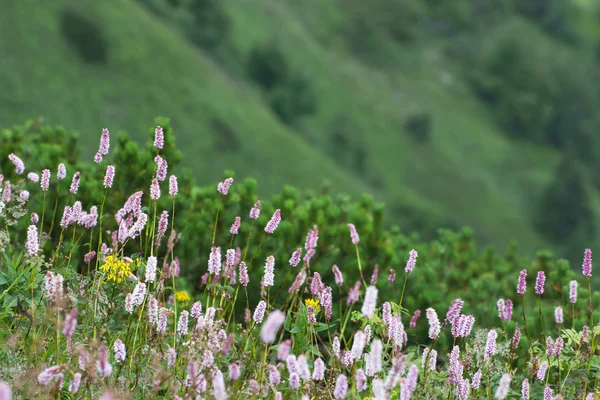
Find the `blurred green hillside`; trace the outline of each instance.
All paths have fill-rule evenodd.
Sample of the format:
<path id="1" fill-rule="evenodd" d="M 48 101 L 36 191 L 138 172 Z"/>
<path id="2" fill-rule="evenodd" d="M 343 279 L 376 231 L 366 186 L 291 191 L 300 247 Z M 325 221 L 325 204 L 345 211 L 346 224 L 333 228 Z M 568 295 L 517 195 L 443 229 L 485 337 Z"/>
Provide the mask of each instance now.
<path id="1" fill-rule="evenodd" d="M 585 246 L 599 245 L 600 181 L 595 173 L 600 163 L 598 62 L 600 34 L 600 8 L 596 1 L 530 0 L 318 0 L 307 2 L 291 0 L 206 0 L 4 1 L 0 21 L 0 126 L 6 127 L 33 118 L 79 130 L 90 158 L 96 150 L 100 129 L 125 130 L 136 140 L 145 140 L 149 123 L 157 114 L 169 117 L 184 155 L 183 165 L 193 169 L 200 184 L 214 182 L 229 167 L 240 177 L 259 177 L 260 191 L 270 194 L 288 182 L 302 188 L 317 188 L 325 178 L 335 190 L 355 195 L 367 191 L 387 204 L 387 221 L 428 236 L 440 227 L 473 226 L 481 241 L 503 247 L 513 238 L 527 251 L 547 246 L 575 261 Z"/>

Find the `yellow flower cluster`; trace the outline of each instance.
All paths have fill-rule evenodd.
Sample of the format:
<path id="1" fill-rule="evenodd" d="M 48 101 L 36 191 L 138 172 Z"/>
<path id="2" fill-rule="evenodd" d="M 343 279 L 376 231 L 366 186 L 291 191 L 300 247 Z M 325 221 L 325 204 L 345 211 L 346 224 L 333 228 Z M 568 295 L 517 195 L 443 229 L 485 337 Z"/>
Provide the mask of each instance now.
<path id="1" fill-rule="evenodd" d="M 176 301 L 181 302 L 187 302 L 191 300 L 190 295 L 186 292 L 188 291 L 179 291 L 175 293 L 175 297 Z"/>
<path id="2" fill-rule="evenodd" d="M 107 281 L 113 281 L 119 283 L 124 281 L 128 276 L 132 274 L 130 266 L 131 263 L 127 263 L 113 255 L 109 255 L 106 259 L 104 264 L 99 269 L 107 274 Z"/>
<path id="3" fill-rule="evenodd" d="M 310 306 L 309 305 L 313 307 L 315 313 L 316 312 L 320 311 L 320 303 L 318 299 L 306 299 L 305 302 L 306 307 Z"/>

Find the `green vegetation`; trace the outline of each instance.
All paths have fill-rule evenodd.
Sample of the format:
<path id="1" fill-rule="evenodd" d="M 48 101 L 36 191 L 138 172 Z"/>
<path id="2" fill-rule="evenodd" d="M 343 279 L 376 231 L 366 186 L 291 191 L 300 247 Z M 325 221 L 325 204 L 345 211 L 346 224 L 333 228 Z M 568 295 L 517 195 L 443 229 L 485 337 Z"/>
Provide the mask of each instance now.
<path id="1" fill-rule="evenodd" d="M 182 156 L 175 146 L 175 134 L 167 119 L 159 118 L 142 147 L 122 133 L 114 137 L 104 129 L 96 161 L 80 162 L 78 136 L 64 129 L 35 122 L 0 132 L 0 147 L 13 152 L 1 161 L 0 240 L 0 398 L 72 398 L 111 400 L 128 396 L 133 399 L 195 398 L 198 394 L 216 400 L 245 396 L 291 400 L 305 397 L 400 399 L 437 397 L 460 400 L 476 397 L 517 398 L 524 384 L 525 398 L 552 398 L 554 393 L 570 398 L 591 399 L 598 388 L 598 356 L 600 291 L 592 291 L 592 249 L 585 250 L 581 270 L 573 271 L 567 261 L 541 250 L 534 259 L 520 255 L 513 243 L 502 255 L 490 247 L 479 249 L 469 228 L 455 232 L 441 228 L 432 242 L 404 233 L 396 226 L 384 227 L 384 206 L 365 194 L 361 198 L 300 191 L 288 185 L 269 200 L 252 179 L 235 180 L 226 171 L 223 182 L 199 188 L 187 168 L 173 173 Z"/>
<path id="2" fill-rule="evenodd" d="M 433 239 L 439 227 L 472 226 L 479 241 L 503 248 L 514 238 L 531 255 L 536 248 L 550 246 L 574 262 L 581 252 L 581 237 L 590 245 L 600 243 L 594 233 L 600 217 L 600 183 L 595 173 L 600 147 L 596 136 L 600 123 L 594 112 L 600 104 L 596 87 L 597 51 L 600 34 L 595 1 L 562 2 L 472 1 L 407 0 L 403 1 L 320 1 L 310 5 L 294 1 L 140 0 L 136 2 L 53 1 L 42 4 L 27 0 L 4 6 L 0 35 L 14 39 L 0 43 L 3 62 L 0 72 L 0 86 L 7 95 L 0 102 L 0 123 L 4 126 L 39 117 L 52 124 L 63 124 L 79 131 L 85 144 L 94 143 L 101 127 L 128 131 L 137 142 L 144 140 L 147 124 L 156 115 L 167 115 L 178 132 L 178 145 L 199 183 L 208 183 L 225 169 L 235 170 L 239 178 L 258 177 L 265 192 L 273 193 L 290 181 L 302 188 L 318 188 L 325 178 L 334 192 L 355 195 L 367 191 L 389 206 L 386 221 Z M 572 159 L 582 198 L 571 204 L 588 204 L 569 238 L 556 235 L 569 222 L 554 214 L 553 223 L 540 224 L 537 216 L 555 212 L 565 189 L 552 186 L 565 181 L 555 172 L 568 156 Z M 87 151 L 81 156 L 89 160 L 93 154 Z"/>

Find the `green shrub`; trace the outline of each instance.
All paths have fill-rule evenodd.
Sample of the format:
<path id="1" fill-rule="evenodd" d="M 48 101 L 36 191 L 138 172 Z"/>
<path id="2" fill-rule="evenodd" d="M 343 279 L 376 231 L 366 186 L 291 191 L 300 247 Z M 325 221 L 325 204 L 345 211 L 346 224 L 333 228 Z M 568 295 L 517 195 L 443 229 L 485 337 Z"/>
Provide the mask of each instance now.
<path id="1" fill-rule="evenodd" d="M 430 139 L 432 120 L 432 118 L 430 114 L 426 112 L 412 112 L 405 120 L 404 125 L 404 129 L 406 133 L 418 143 L 427 143 Z"/>
<path id="2" fill-rule="evenodd" d="M 589 84 L 590 80 L 595 80 L 597 72 L 587 59 L 576 53 L 553 47 L 544 47 L 536 46 L 536 40 L 530 37 L 531 32 L 521 24 L 514 24 L 485 39 L 481 44 L 481 50 L 467 68 L 469 81 L 474 91 L 490 109 L 501 127 L 512 137 L 550 145 L 563 151 L 569 146 L 574 146 L 580 158 L 588 162 L 593 162 L 597 153 L 596 131 L 600 126 L 600 121 L 594 111 L 600 104 L 598 95 Z"/>
<path id="3" fill-rule="evenodd" d="M 225 12 L 222 3 L 218 1 L 208 0 L 192 0 L 189 4 L 189 10 L 195 22 L 188 29 L 188 35 L 193 42 L 206 50 L 213 51 L 229 42 L 231 33 L 231 22 L 230 18 Z"/>
<path id="4" fill-rule="evenodd" d="M 247 67 L 248 74 L 251 79 L 266 90 L 270 90 L 276 87 L 287 85 L 290 73 L 288 63 L 284 55 L 279 48 L 274 45 L 264 45 L 253 48 L 250 53 L 248 58 Z"/>
<path id="5" fill-rule="evenodd" d="M 82 59 L 86 62 L 96 64 L 105 64 L 108 59 L 108 43 L 105 38 L 101 27 L 98 23 L 71 9 L 68 8 L 62 11 L 60 18 L 60 28 L 64 38 L 77 54 Z"/>
<path id="6" fill-rule="evenodd" d="M 262 88 L 267 98 L 268 103 L 277 116 L 286 124 L 291 124 L 301 117 L 314 114 L 316 110 L 317 99 L 310 78 L 304 74 L 291 70 L 282 51 L 276 45 L 270 44 L 255 47 L 250 52 L 246 67 L 248 76 Z"/>
<path id="7" fill-rule="evenodd" d="M 589 198 L 584 180 L 575 160 L 567 154 L 563 161 L 556 169 L 554 181 L 549 184 L 544 193 L 539 206 L 539 213 L 535 219 L 535 225 L 538 231 L 557 245 L 562 245 L 575 242 L 574 239 L 593 238 L 595 234 L 595 224 Z"/>

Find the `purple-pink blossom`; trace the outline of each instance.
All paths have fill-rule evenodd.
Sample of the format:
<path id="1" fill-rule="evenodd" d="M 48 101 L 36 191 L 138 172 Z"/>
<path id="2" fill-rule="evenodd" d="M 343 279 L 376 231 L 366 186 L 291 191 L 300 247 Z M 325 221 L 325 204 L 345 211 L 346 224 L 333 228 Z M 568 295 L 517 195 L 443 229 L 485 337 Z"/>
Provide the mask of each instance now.
<path id="1" fill-rule="evenodd" d="M 348 387 L 347 377 L 343 374 L 339 374 L 337 378 L 334 390 L 334 398 L 337 399 L 343 399 L 345 398 L 347 393 Z"/>
<path id="2" fill-rule="evenodd" d="M 519 327 L 518 326 L 515 330 L 512 340 L 512 347 L 515 348 L 517 347 L 520 341 L 521 336 L 521 332 Z"/>
<path id="3" fill-rule="evenodd" d="M 5 181 L 4 184 L 4 189 L 2 192 L 2 194 L 1 199 L 4 204 L 8 204 L 10 202 L 11 196 L 11 185 L 9 181 Z"/>
<path id="4" fill-rule="evenodd" d="M 240 283 L 242 286 L 247 287 L 249 280 L 246 263 L 242 261 L 239 266 L 239 279 Z"/>
<path id="5" fill-rule="evenodd" d="M 77 319 L 78 309 L 74 308 L 67 314 L 66 314 L 64 326 L 63 331 L 64 336 L 67 338 L 71 338 L 74 332 L 77 325 Z"/>
<path id="6" fill-rule="evenodd" d="M 257 200 L 254 205 L 249 214 L 250 219 L 257 220 L 260 214 L 260 200 Z"/>
<path id="7" fill-rule="evenodd" d="M 241 224 L 241 217 L 236 215 L 235 220 L 230 229 L 230 233 L 233 235 L 237 235 Z"/>
<path id="8" fill-rule="evenodd" d="M 68 389 L 70 393 L 77 393 L 81 383 L 82 375 L 80 372 L 78 372 L 74 374 L 71 382 Z M 0 400 L 11 400 L 9 399 L 3 399 L 0 395 Z"/>
<path id="9" fill-rule="evenodd" d="M 331 287 L 325 287 L 325 289 L 321 292 L 320 296 L 320 300 L 321 304 L 325 311 L 325 316 L 328 321 L 331 319 L 332 315 L 333 302 L 332 295 L 332 291 Z"/>
<path id="10" fill-rule="evenodd" d="M 164 236 L 168 227 L 169 212 L 165 210 L 161 214 L 160 218 L 159 219 L 157 232 L 156 243 L 158 245 L 160 245 L 161 240 Z"/>
<path id="11" fill-rule="evenodd" d="M 226 195 L 228 194 L 228 190 L 229 190 L 234 180 L 231 177 L 224 180 L 224 181 L 219 183 L 217 187 L 218 192 L 225 196 Z"/>
<path id="12" fill-rule="evenodd" d="M 548 368 L 548 364 L 547 361 L 543 361 L 539 367 L 538 370 L 536 374 L 536 378 L 541 381 L 543 381 L 545 378 L 546 372 Z"/>
<path id="13" fill-rule="evenodd" d="M 80 181 L 80 171 L 76 171 L 76 172 L 73 177 L 72 180 L 70 188 L 70 192 L 71 194 L 75 194 L 78 192 Z"/>
<path id="14" fill-rule="evenodd" d="M 538 271 L 536 279 L 535 288 L 535 293 L 538 295 L 542 295 L 544 292 L 545 279 L 545 275 L 544 271 Z"/>
<path id="15" fill-rule="evenodd" d="M 377 288 L 374 286 L 369 286 L 366 291 L 363 306 L 361 311 L 364 316 L 370 319 L 374 314 L 375 309 L 377 300 L 378 292 Z"/>
<path id="16" fill-rule="evenodd" d="M 46 191 L 49 189 L 50 179 L 51 173 L 49 169 L 44 169 L 42 173 L 42 176 L 40 184 L 41 188 L 42 191 Z"/>
<path id="17" fill-rule="evenodd" d="M 354 224 L 349 223 L 347 225 L 349 229 L 352 243 L 355 245 L 357 245 L 358 244 L 360 240 L 356 228 Z"/>
<path id="18" fill-rule="evenodd" d="M 511 376 L 507 373 L 506 373 L 502 375 L 502 376 L 495 394 L 495 398 L 501 400 L 505 399 L 508 394 L 510 387 Z"/>
<path id="19" fill-rule="evenodd" d="M 413 271 L 415 267 L 418 254 L 416 250 L 412 249 L 409 254 L 409 259 L 406 264 L 405 271 L 408 275 L 409 274 Z"/>
<path id="20" fill-rule="evenodd" d="M 187 335 L 188 333 L 189 314 L 187 310 L 183 310 L 180 315 L 177 327 L 177 333 L 183 336 Z"/>
<path id="21" fill-rule="evenodd" d="M 177 177 L 173 175 L 171 175 L 169 179 L 169 194 L 170 196 L 175 197 L 178 193 L 178 184 Z"/>
<path id="22" fill-rule="evenodd" d="M 547 385 L 544 389 L 544 395 L 543 399 L 546 400 L 553 400 L 553 393 L 552 389 L 548 386 Z"/>
<path id="23" fill-rule="evenodd" d="M 114 343 L 113 348 L 115 361 L 118 363 L 125 361 L 126 357 L 126 351 L 125 344 L 120 340 L 122 339 L 117 339 Z"/>
<path id="24" fill-rule="evenodd" d="M 253 317 L 254 322 L 258 324 L 262 323 L 266 309 L 266 302 L 262 299 L 258 304 L 254 312 Z"/>
<path id="25" fill-rule="evenodd" d="M 150 189 L 150 194 L 151 200 L 155 201 L 159 199 L 161 194 L 160 187 L 157 179 L 156 178 L 152 180 L 152 181 Z"/>
<path id="26" fill-rule="evenodd" d="M 72 208 L 69 206 L 65 206 L 63 213 L 63 215 L 60 222 L 60 226 L 64 229 L 68 227 L 71 222 L 71 220 Z"/>
<path id="27" fill-rule="evenodd" d="M 436 312 L 433 308 L 428 308 L 426 311 L 426 316 L 429 322 L 429 338 L 433 340 L 437 339 L 441 331 L 441 327 L 439 319 Z"/>
<path id="28" fill-rule="evenodd" d="M 560 325 L 561 324 L 563 323 L 563 311 L 562 307 L 559 306 L 555 308 L 555 322 Z"/>
<path id="29" fill-rule="evenodd" d="M 554 346 L 554 354 L 556 357 L 560 356 L 561 353 L 564 346 L 564 340 L 559 336 L 556 340 Z"/>
<path id="30" fill-rule="evenodd" d="M 35 183 L 39 182 L 40 177 L 39 176 L 37 173 L 31 172 L 29 173 L 28 173 L 27 177 L 31 182 Z"/>
<path id="31" fill-rule="evenodd" d="M 577 300 L 577 297 L 578 283 L 576 280 L 572 280 L 570 283 L 569 299 L 571 304 L 575 304 Z"/>
<path id="32" fill-rule="evenodd" d="M 64 163 L 60 163 L 58 166 L 57 171 L 57 179 L 60 181 L 66 178 L 67 174 L 67 172 L 66 167 Z"/>
<path id="33" fill-rule="evenodd" d="M 276 209 L 272 217 L 265 227 L 264 231 L 268 234 L 272 234 L 276 229 L 280 223 L 281 221 L 281 213 L 280 209 Z"/>
<path id="34" fill-rule="evenodd" d="M 0 381 L 0 400 L 11 400 L 12 398 L 12 391 L 10 387 L 6 382 Z"/>
<path id="35" fill-rule="evenodd" d="M 355 378 L 356 380 L 356 389 L 358 392 L 362 392 L 366 390 L 367 388 L 367 379 L 363 370 L 359 368 L 356 372 Z"/>
<path id="36" fill-rule="evenodd" d="M 372 274 L 370 282 L 371 285 L 376 285 L 377 279 L 378 279 L 379 269 L 379 265 L 377 264 L 375 264 L 373 273 Z"/>
<path id="37" fill-rule="evenodd" d="M 98 154 L 102 156 L 108 155 L 110 144 L 110 137 L 109 130 L 105 128 L 102 130 L 99 147 Z"/>
<path id="38" fill-rule="evenodd" d="M 522 269 L 520 273 L 518 280 L 517 289 L 517 293 L 520 295 L 524 295 L 526 291 L 526 281 L 527 273 L 526 269 Z"/>
<path id="39" fill-rule="evenodd" d="M 486 345 L 485 346 L 484 355 L 484 359 L 485 361 L 489 360 L 490 357 L 496 353 L 496 346 L 497 332 L 493 329 L 488 332 Z"/>
<path id="40" fill-rule="evenodd" d="M 446 320 L 451 323 L 459 316 L 461 311 L 464 304 L 464 302 L 462 299 L 458 298 L 458 299 L 453 300 L 446 315 Z"/>
<path id="41" fill-rule="evenodd" d="M 312 379 L 316 381 L 320 381 L 324 379 L 325 368 L 325 364 L 321 358 L 317 358 L 314 362 L 313 369 Z"/>
<path id="42" fill-rule="evenodd" d="M 280 376 L 279 370 L 275 366 L 271 365 L 269 365 L 269 382 L 271 386 L 275 386 L 279 384 L 281 379 Z"/>
<path id="43" fill-rule="evenodd" d="M 216 247 L 212 246 L 211 251 L 209 258 L 208 265 L 208 272 L 213 275 L 218 274 L 221 270 L 222 265 L 221 256 L 221 249 L 220 247 Z"/>
<path id="44" fill-rule="evenodd" d="M 292 267 L 296 267 L 300 262 L 301 260 L 302 248 L 300 247 L 293 252 L 289 262 Z"/>
<path id="45" fill-rule="evenodd" d="M 521 392 L 522 396 L 522 400 L 529 400 L 530 396 L 530 387 L 529 380 L 526 378 L 525 378 L 522 383 L 522 387 Z"/>
<path id="46" fill-rule="evenodd" d="M 585 250 L 584 256 L 584 260 L 582 266 L 582 271 L 583 275 L 589 278 L 591 278 L 592 274 L 592 252 L 589 248 Z"/>
<path id="47" fill-rule="evenodd" d="M 157 166 L 156 169 L 156 179 L 161 182 L 165 180 L 167 176 L 168 168 L 168 164 L 166 160 L 164 159 L 159 155 L 155 156 L 154 160 Z"/>
<path id="48" fill-rule="evenodd" d="M 10 161 L 14 164 L 16 171 L 17 174 L 20 175 L 24 173 L 25 167 L 23 162 L 19 157 L 12 153 L 9 156 Z"/>
<path id="49" fill-rule="evenodd" d="M 546 351 L 546 355 L 549 357 L 555 356 L 554 355 L 554 343 L 551 337 L 549 335 L 546 339 L 546 347 L 547 347 Z"/>
<path id="50" fill-rule="evenodd" d="M 107 188 L 112 188 L 114 178 L 115 174 L 115 167 L 112 165 L 107 166 L 107 167 L 104 179 L 104 187 Z"/>
<path id="51" fill-rule="evenodd" d="M 319 234 L 317 225 L 314 225 L 312 230 L 311 228 L 307 234 L 307 236 L 305 242 L 305 250 L 307 250 L 308 251 L 317 247 L 317 245 Z"/>
<path id="52" fill-rule="evenodd" d="M 353 304 L 359 300 L 360 291 L 361 283 L 360 281 L 357 281 L 353 287 L 349 289 L 347 301 L 347 305 Z"/>
<path id="53" fill-rule="evenodd" d="M 410 321 L 409 326 L 413 330 L 416 326 L 417 321 L 419 318 L 421 314 L 421 312 L 420 310 L 416 310 L 413 315 Z"/>
<path id="54" fill-rule="evenodd" d="M 155 132 L 154 145 L 157 149 L 163 149 L 164 145 L 164 134 L 163 129 L 160 125 L 155 128 Z"/>
<path id="55" fill-rule="evenodd" d="M 333 265 L 332 270 L 336 284 L 336 285 L 341 286 L 343 285 L 343 275 L 337 265 Z"/>
<path id="56" fill-rule="evenodd" d="M 388 282 L 391 284 L 394 283 L 394 282 L 396 278 L 396 273 L 395 269 L 390 269 L 389 272 Z"/>
<path id="57" fill-rule="evenodd" d="M 267 257 L 265 265 L 264 284 L 266 287 L 275 285 L 274 284 L 274 274 L 275 258 L 271 255 L 272 256 Z"/>
<path id="58" fill-rule="evenodd" d="M 39 248 L 39 241 L 37 227 L 34 225 L 29 225 L 27 233 L 27 237 L 26 248 L 30 256 L 34 256 L 38 254 Z"/>

